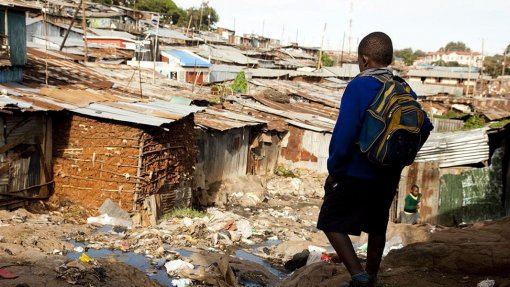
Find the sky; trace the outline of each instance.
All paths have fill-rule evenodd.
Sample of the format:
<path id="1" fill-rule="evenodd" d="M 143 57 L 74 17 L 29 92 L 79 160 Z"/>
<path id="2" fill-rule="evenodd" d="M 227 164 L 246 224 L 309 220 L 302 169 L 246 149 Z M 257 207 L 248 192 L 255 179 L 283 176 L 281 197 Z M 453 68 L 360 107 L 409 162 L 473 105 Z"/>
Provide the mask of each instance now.
<path id="1" fill-rule="evenodd" d="M 358 43 L 364 36 L 373 31 L 383 31 L 392 38 L 395 49 L 410 48 L 428 51 L 436 51 L 450 41 L 462 41 L 474 51 L 482 52 L 482 44 L 484 48 L 484 55 L 501 54 L 510 41 L 510 0 L 504 0 L 350 0 L 209 0 L 209 5 L 218 12 L 220 19 L 217 26 L 233 29 L 235 25 L 236 34 L 251 33 L 262 34 L 267 37 L 281 39 L 285 43 L 298 41 L 300 45 L 319 47 L 325 24 L 324 48 L 330 50 L 341 50 L 343 42 L 345 51 L 355 51 Z M 181 8 L 198 7 L 203 0 L 173 0 Z M 349 29 L 349 21 L 352 17 L 352 29 Z"/>

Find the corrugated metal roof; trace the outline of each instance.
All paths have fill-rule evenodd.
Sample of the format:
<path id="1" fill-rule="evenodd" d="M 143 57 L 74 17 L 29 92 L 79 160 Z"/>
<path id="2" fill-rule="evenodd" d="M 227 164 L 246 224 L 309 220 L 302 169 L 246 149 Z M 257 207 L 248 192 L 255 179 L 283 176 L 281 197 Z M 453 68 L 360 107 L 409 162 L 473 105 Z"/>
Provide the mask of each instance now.
<path id="1" fill-rule="evenodd" d="M 104 29 L 92 28 L 88 28 L 88 32 L 89 31 L 94 34 L 101 37 L 123 38 L 134 40 L 136 39 L 136 36 L 126 32 L 113 30 Z M 89 34 L 88 37 L 92 36 L 94 36 Z"/>
<path id="2" fill-rule="evenodd" d="M 159 28 L 158 31 L 158 37 L 165 38 L 175 39 L 180 40 L 187 41 L 191 41 L 192 39 L 177 31 L 164 28 Z M 144 32 L 145 34 L 156 35 L 156 31 L 152 30 L 148 30 Z"/>
<path id="3" fill-rule="evenodd" d="M 448 167 L 475 164 L 489 160 L 489 146 L 488 142 L 487 129 L 483 128 L 469 131 L 442 133 L 431 133 L 431 135 L 418 154 L 415 161 L 417 162 L 434 161 L 438 161 L 440 167 Z"/>
<path id="4" fill-rule="evenodd" d="M 443 78 L 458 79 L 462 79 L 466 80 L 468 79 L 475 80 L 481 77 L 479 73 L 456 72 L 447 71 L 433 70 L 424 70 L 412 69 L 408 71 L 407 76 L 410 77 L 426 77 Z M 489 80 L 492 78 L 489 76 L 483 76 L 484 79 Z"/>
<path id="5" fill-rule="evenodd" d="M 324 72 L 324 73 L 330 77 L 349 78 L 354 78 L 360 72 L 359 67 L 357 64 L 346 64 L 348 63 L 344 64 L 340 67 L 337 66 L 333 67 L 325 67 L 320 70 Z"/>
<path id="6" fill-rule="evenodd" d="M 179 60 L 180 61 L 180 65 L 184 67 L 203 67 L 208 68 L 212 66 L 208 61 L 192 53 L 182 50 L 166 50 L 161 53 L 165 56 L 165 54 L 173 57 Z"/>
<path id="7" fill-rule="evenodd" d="M 233 47 L 226 46 L 212 45 L 202 45 L 200 51 L 197 52 L 197 54 L 205 58 L 210 58 L 214 60 L 219 61 L 226 63 L 232 63 L 244 65 L 254 65 L 258 64 L 258 61 L 250 58 L 243 55 L 241 51 Z"/>

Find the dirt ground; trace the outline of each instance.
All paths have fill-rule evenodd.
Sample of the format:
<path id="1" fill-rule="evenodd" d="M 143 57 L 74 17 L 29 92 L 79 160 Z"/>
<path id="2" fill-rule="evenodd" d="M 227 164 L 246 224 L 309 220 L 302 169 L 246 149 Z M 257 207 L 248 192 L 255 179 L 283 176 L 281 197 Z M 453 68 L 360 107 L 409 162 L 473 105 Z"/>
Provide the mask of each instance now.
<path id="1" fill-rule="evenodd" d="M 184 278 L 192 279 L 195 286 L 241 286 L 247 282 L 260 284 L 250 286 L 279 286 L 283 287 L 314 286 L 337 286 L 349 277 L 341 264 L 319 262 L 297 269 L 286 278 L 274 273 L 275 269 L 282 270 L 285 262 L 311 245 L 328 248 L 327 238 L 314 226 L 322 200 L 302 197 L 270 197 L 257 207 L 247 208 L 209 209 L 206 218 L 170 218 L 153 227 L 135 228 L 118 232 L 108 231 L 98 232 L 97 227 L 85 224 L 85 220 L 93 212 L 76 206 L 58 207 L 39 204 L 28 211 L 21 209 L 12 212 L 0 211 L 0 267 L 19 276 L 15 279 L 0 279 L 0 286 L 161 286 L 146 275 L 147 271 L 134 268 L 114 259 L 97 259 L 95 264 L 85 263 L 65 257 L 67 252 L 72 252 L 77 247 L 69 241 L 87 242 L 89 248 L 120 250 L 148 256 L 156 261 L 162 257 L 166 262 L 176 259 L 181 259 L 194 265 L 194 269 L 178 274 Z M 510 286 L 510 217 L 498 220 L 483 222 L 464 228 L 449 228 L 427 225 L 403 225 L 389 223 L 387 239 L 399 237 L 404 248 L 393 250 L 384 258 L 379 279 L 379 287 L 404 287 L 475 286 L 484 279 L 493 279 L 498 287 Z M 255 261 L 245 258 L 239 258 L 239 250 L 259 257 Z M 366 235 L 352 239 L 357 247 L 367 241 Z M 268 270 L 270 262 L 281 265 Z"/>

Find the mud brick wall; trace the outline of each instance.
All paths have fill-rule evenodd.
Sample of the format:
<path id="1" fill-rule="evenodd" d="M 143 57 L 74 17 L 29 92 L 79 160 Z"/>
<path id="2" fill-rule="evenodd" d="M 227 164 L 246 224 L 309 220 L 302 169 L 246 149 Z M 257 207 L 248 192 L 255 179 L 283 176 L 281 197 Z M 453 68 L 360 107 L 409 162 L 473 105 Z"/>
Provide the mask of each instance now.
<path id="1" fill-rule="evenodd" d="M 53 199 L 57 201 L 68 201 L 79 204 L 85 207 L 96 210 L 103 203 L 106 198 L 110 198 L 121 205 L 125 210 L 131 210 L 133 206 L 133 199 L 137 182 L 137 170 L 139 154 L 139 142 L 144 132 L 139 128 L 116 122 L 99 120 L 75 115 L 60 116 L 54 120 L 53 138 L 54 142 L 54 168 L 55 192 Z"/>
<path id="2" fill-rule="evenodd" d="M 142 159 L 142 175 L 144 184 L 141 191 L 141 196 L 163 192 L 162 188 L 167 185 L 176 187 L 182 183 L 187 184 L 191 184 L 192 176 L 197 156 L 197 151 L 195 143 L 193 115 L 190 115 L 165 127 L 168 131 L 163 133 L 161 128 L 154 128 L 147 131 L 143 136 L 142 142 L 143 146 Z"/>

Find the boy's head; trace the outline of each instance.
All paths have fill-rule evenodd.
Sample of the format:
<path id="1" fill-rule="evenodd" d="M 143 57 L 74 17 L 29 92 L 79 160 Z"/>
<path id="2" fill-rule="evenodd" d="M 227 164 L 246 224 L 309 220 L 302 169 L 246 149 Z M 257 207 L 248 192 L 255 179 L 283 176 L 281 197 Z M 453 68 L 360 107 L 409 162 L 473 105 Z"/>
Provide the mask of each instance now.
<path id="1" fill-rule="evenodd" d="M 417 196 L 419 194 L 419 190 L 420 190 L 418 186 L 416 185 L 417 184 L 413 185 L 411 189 L 411 193 L 415 196 Z"/>
<path id="2" fill-rule="evenodd" d="M 393 59 L 393 48 L 391 38 L 383 32 L 373 32 L 364 37 L 361 41 L 358 47 L 358 61 L 360 72 L 370 68 L 375 68 L 386 67 L 390 65 Z"/>

